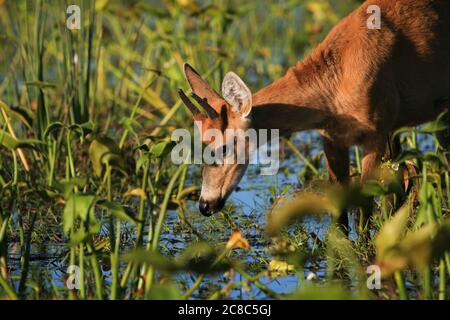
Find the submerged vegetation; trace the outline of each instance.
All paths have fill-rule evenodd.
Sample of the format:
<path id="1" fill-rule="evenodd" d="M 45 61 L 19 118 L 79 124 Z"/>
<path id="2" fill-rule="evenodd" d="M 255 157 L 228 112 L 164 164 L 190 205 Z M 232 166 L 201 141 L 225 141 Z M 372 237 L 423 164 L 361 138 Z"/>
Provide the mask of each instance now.
<path id="1" fill-rule="evenodd" d="M 256 89 L 279 77 L 320 42 L 333 25 L 359 4 L 353 0 L 309 0 L 265 1 L 264 7 L 255 1 L 196 1 L 192 0 L 128 1 L 101 0 L 53 1 L 0 1 L 0 298 L 11 299 L 191 299 L 202 298 L 345 299 L 448 299 L 450 268 L 450 182 L 448 157 L 434 135 L 450 130 L 446 115 L 420 128 L 404 128 L 398 131 L 405 151 L 397 158 L 385 164 L 378 180 L 346 189 L 324 186 L 326 177 L 320 145 L 314 133 L 296 135 L 282 142 L 283 163 L 279 176 L 269 181 L 254 177 L 248 179 L 241 192 L 249 194 L 244 204 L 234 198 L 219 215 L 206 219 L 198 214 L 196 202 L 200 183 L 198 166 L 172 165 L 169 154 L 175 143 L 169 140 L 171 132 L 178 127 L 192 128 L 191 117 L 178 98 L 177 88 L 188 88 L 182 72 L 184 61 L 190 62 L 217 88 L 226 71 L 234 70 Z M 370 227 L 354 224 L 348 238 L 332 223 L 346 207 L 356 219 L 371 204 L 375 201 Z M 67 7 L 73 3 L 81 7 L 80 30 L 67 28 Z M 352 176 L 357 182 L 360 172 L 359 150 L 354 148 L 352 160 Z M 377 287 L 377 270 L 378 265 L 383 279 Z"/>

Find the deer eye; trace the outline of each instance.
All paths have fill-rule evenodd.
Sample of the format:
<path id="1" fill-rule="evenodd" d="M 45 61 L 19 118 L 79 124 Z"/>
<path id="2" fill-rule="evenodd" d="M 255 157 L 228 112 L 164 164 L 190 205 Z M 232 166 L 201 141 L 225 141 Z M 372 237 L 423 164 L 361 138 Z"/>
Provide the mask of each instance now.
<path id="1" fill-rule="evenodd" d="M 224 145 L 220 147 L 216 149 L 215 148 L 214 155 L 216 159 L 216 165 L 222 165 L 224 164 L 224 160 L 230 155 L 231 151 L 230 147 L 226 146 L 228 145 Z"/>
<path id="2" fill-rule="evenodd" d="M 218 148 L 218 150 L 216 151 L 218 155 L 219 155 L 223 158 L 225 158 L 229 155 L 231 150 L 230 149 L 227 145 L 223 145 L 222 147 Z"/>
<path id="3" fill-rule="evenodd" d="M 222 155 L 225 157 L 227 155 L 228 151 L 228 148 L 225 144 L 222 148 Z"/>

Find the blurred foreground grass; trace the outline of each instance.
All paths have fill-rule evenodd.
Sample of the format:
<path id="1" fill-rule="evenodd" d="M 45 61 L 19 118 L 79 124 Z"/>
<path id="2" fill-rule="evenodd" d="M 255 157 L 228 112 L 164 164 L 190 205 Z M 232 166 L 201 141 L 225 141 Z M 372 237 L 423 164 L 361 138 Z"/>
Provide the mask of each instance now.
<path id="1" fill-rule="evenodd" d="M 302 193 L 283 206 L 285 195 L 294 191 L 272 187 L 274 207 L 271 211 L 284 210 L 276 217 L 269 211 L 267 232 L 275 238 L 266 240 L 268 262 L 255 267 L 248 264 L 245 257 L 251 247 L 244 232 L 235 231 L 227 242 L 213 246 L 203 241 L 214 236 L 221 223 L 244 230 L 255 222 L 237 225 L 230 216 L 240 213 L 231 206 L 219 219 L 208 224 L 210 234 L 199 232 L 190 217 L 188 203 L 197 198 L 198 180 L 188 177 L 188 166 L 172 166 L 167 156 L 174 144 L 169 141 L 171 130 L 180 127 L 192 128 L 191 118 L 177 97 L 177 87 L 188 88 L 181 69 L 185 61 L 194 65 L 217 89 L 225 72 L 232 70 L 241 75 L 254 91 L 279 77 L 320 42 L 332 26 L 358 5 L 354 0 L 174 1 L 23 1 L 4 0 L 0 5 L 0 297 L 31 299 L 45 298 L 98 299 L 184 298 L 207 297 L 213 299 L 229 297 L 232 289 L 254 287 L 269 298 L 316 298 L 331 299 L 354 298 L 447 298 L 450 259 L 447 252 L 449 196 L 448 163 L 438 145 L 428 154 L 419 153 L 418 132 L 434 140 L 433 133 L 447 128 L 441 122 L 428 126 L 428 130 L 407 128 L 400 133 L 407 152 L 393 165 L 413 161 L 418 170 L 416 177 L 418 195 L 394 219 L 385 194 L 398 190 L 376 182 L 358 191 L 343 191 L 338 200 L 330 195 Z M 321 240 L 314 235 L 284 228 L 294 217 L 315 211 L 319 214 L 338 212 L 337 204 L 358 206 L 369 194 L 379 198 L 372 232 L 367 240 L 349 240 L 332 226 Z M 69 291 L 64 284 L 42 270 L 30 270 L 33 246 L 44 247 L 50 243 L 62 244 L 65 249 L 60 263 L 79 266 L 81 288 Z M 175 232 L 165 224 L 169 210 L 176 210 L 180 223 L 198 240 L 183 244 L 183 252 L 173 258 L 161 244 L 162 235 Z M 321 156 L 308 157 L 309 144 L 297 145 L 288 141 L 286 151 L 310 162 L 297 176 L 305 187 L 318 179 L 325 179 Z M 298 274 L 297 292 L 274 291 L 263 283 L 262 278 L 275 278 L 284 274 Z M 367 290 L 365 267 L 376 261 L 382 264 L 386 278 L 380 291 Z M 320 279 L 304 275 L 305 260 L 319 254 L 326 263 L 326 275 Z M 81 30 L 71 30 L 66 27 L 67 7 L 72 4 L 81 6 Z M 199 289 L 210 274 L 226 278 L 225 284 L 200 293 Z M 11 251 L 19 252 L 19 272 L 12 273 Z M 193 279 L 187 284 L 176 281 L 180 273 Z M 324 208 L 316 208 L 316 197 L 324 197 Z M 358 156 L 352 169 L 358 174 Z M 267 234 L 260 228 L 257 237 Z"/>

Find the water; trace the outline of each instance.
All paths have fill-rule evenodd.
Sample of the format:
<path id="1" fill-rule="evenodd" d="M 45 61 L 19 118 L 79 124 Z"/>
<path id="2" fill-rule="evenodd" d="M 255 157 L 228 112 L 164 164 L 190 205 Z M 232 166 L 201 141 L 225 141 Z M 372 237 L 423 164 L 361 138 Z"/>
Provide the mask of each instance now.
<path id="1" fill-rule="evenodd" d="M 232 256 L 244 262 L 253 275 L 264 271 L 274 257 L 266 249 L 272 242 L 265 234 L 264 229 L 267 213 L 271 205 L 271 199 L 276 198 L 283 189 L 289 195 L 302 188 L 304 183 L 297 177 L 303 165 L 296 156 L 289 155 L 281 164 L 279 174 L 272 176 L 261 176 L 257 166 L 250 166 L 247 173 L 239 185 L 239 190 L 233 193 L 227 203 L 233 208 L 231 215 L 235 224 L 249 241 L 251 247 L 250 251 L 236 250 Z M 47 241 L 31 247 L 29 275 L 27 284 L 31 291 L 61 292 L 66 290 L 65 283 L 67 276 L 66 272 L 68 264 L 68 248 L 60 238 L 59 241 Z M 260 278 L 262 283 L 277 293 L 288 293 L 296 291 L 299 287 L 299 276 L 304 280 L 312 272 L 319 281 L 325 277 L 326 264 L 323 256 L 318 256 L 305 262 L 304 270 L 301 274 L 291 273 L 281 276 L 273 277 L 267 273 Z M 161 238 L 161 247 L 163 252 L 173 256 L 180 254 L 187 246 L 198 239 L 187 227 L 181 223 L 176 211 L 168 211 L 165 230 Z M 201 216 L 197 209 L 197 202 L 189 201 L 187 217 L 197 231 L 215 244 L 226 243 L 233 229 L 219 215 L 209 218 Z M 9 246 L 9 257 L 10 275 L 18 287 L 21 271 L 19 239 L 11 239 Z M 215 289 L 226 286 L 230 279 L 221 275 L 207 276 L 194 297 L 207 298 Z M 307 219 L 300 226 L 306 235 L 314 234 L 320 239 L 324 239 L 324 233 L 330 225 L 330 216 L 319 219 Z M 263 299 L 269 297 L 254 285 L 248 287 L 242 286 L 232 289 L 229 296 L 236 299 Z M 302 133 L 296 135 L 294 139 L 297 145 L 305 144 L 315 146 L 310 151 L 310 156 L 322 151 L 317 133 Z M 181 286 L 186 289 L 194 283 L 197 275 L 191 274 L 182 274 L 175 276 Z M 430 136 L 420 135 L 419 140 L 423 150 L 431 150 L 435 147 Z M 108 262 L 101 262 L 106 285 L 110 283 Z M 188 179 L 199 180 L 199 168 L 192 167 Z M 307 251 L 312 249 L 312 242 L 310 239 L 300 247 Z M 237 272 L 233 277 L 235 284 L 243 280 Z M 354 240 L 357 236 L 353 231 L 349 238 Z M 130 235 L 127 243 L 132 243 Z"/>
<path id="2" fill-rule="evenodd" d="M 248 252 L 240 250 L 236 255 L 240 260 L 251 266 L 256 266 L 256 273 L 261 269 L 268 269 L 269 262 L 274 258 L 267 252 L 266 247 L 271 244 L 271 240 L 264 234 L 264 227 L 266 223 L 266 216 L 271 204 L 270 199 L 277 198 L 281 190 L 288 190 L 287 194 L 293 193 L 301 188 L 302 184 L 297 175 L 303 166 L 295 156 L 291 156 L 281 162 L 279 174 L 271 176 L 260 175 L 258 165 L 250 166 L 239 186 L 238 190 L 231 195 L 228 201 L 234 208 L 232 215 L 236 224 L 250 243 L 251 248 Z M 287 275 L 274 277 L 266 276 L 261 277 L 261 282 L 274 292 L 281 293 L 295 292 L 299 285 L 299 275 L 295 273 L 288 273 Z M 315 233 L 319 238 L 323 238 L 323 231 L 327 229 L 331 222 L 329 216 L 322 219 L 309 219 L 303 223 L 307 233 Z M 241 299 L 258 298 L 256 299 L 267 298 L 266 294 L 253 285 L 249 288 L 240 287 L 232 290 L 230 294 L 231 298 Z M 197 209 L 197 203 L 191 203 L 192 217 L 194 227 L 207 233 L 211 218 L 218 221 L 217 217 L 208 218 L 202 217 Z M 325 275 L 325 261 L 308 261 L 301 277 L 306 278 L 308 274 L 313 273 L 320 279 Z M 208 297 L 207 287 L 218 282 L 223 286 L 230 280 L 222 277 L 207 277 L 198 294 L 202 297 Z M 212 236 L 217 243 L 226 243 L 232 231 L 228 225 L 224 228 L 213 232 Z M 297 142 L 314 140 L 319 147 L 317 140 L 318 136 L 314 133 L 304 133 L 298 134 L 294 140 Z M 164 245 L 169 248 L 172 244 L 173 240 L 179 237 L 172 229 L 162 237 Z M 179 222 L 176 212 L 170 212 L 167 221 L 169 228 Z M 181 281 L 185 281 L 187 286 L 192 285 L 195 280 L 185 276 L 181 276 Z M 312 155 L 317 154 L 321 148 L 311 150 Z M 234 281 L 241 282 L 240 275 L 236 274 Z M 181 242 L 176 242 L 174 246 L 179 246 Z M 308 242 L 307 247 L 313 244 Z M 203 291 L 206 296 L 201 296 Z M 181 247 L 187 244 L 182 243 Z"/>

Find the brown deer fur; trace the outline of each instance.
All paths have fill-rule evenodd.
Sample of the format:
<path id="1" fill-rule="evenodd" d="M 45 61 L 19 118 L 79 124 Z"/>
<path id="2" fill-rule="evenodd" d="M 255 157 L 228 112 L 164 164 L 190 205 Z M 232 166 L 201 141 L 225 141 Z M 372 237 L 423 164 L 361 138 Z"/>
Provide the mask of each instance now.
<path id="1" fill-rule="evenodd" d="M 443 110 L 435 104 L 438 100 L 450 94 L 450 2 L 443 0 L 372 0 L 364 3 L 361 7 L 339 23 L 326 38 L 306 59 L 290 69 L 284 77 L 256 93 L 253 98 L 254 124 L 263 127 L 282 128 L 286 133 L 308 129 L 321 129 L 325 142 L 325 152 L 330 161 L 328 167 L 333 180 L 345 180 L 348 172 L 348 147 L 354 145 L 363 145 L 365 154 L 363 164 L 365 175 L 376 164 L 384 152 L 388 133 L 404 125 L 417 125 L 435 118 Z M 374 4 L 380 6 L 382 18 L 380 30 L 368 29 L 366 23 L 368 18 L 367 7 Z"/>
<path id="2" fill-rule="evenodd" d="M 334 27 L 323 42 L 302 61 L 287 71 L 286 75 L 254 94 L 252 98 L 251 126 L 257 128 L 277 128 L 284 134 L 311 129 L 319 129 L 324 139 L 324 148 L 330 180 L 343 183 L 348 179 L 349 169 L 348 148 L 353 145 L 363 146 L 363 180 L 380 161 L 386 149 L 388 134 L 399 127 L 407 125 L 417 125 L 433 119 L 443 110 L 437 101 L 450 95 L 450 0 L 369 0 Z M 381 29 L 369 29 L 366 24 L 370 15 L 367 11 L 368 5 L 378 5 L 381 10 Z M 224 102 L 212 103 L 218 98 L 207 92 L 202 96 L 209 99 L 214 108 L 223 112 Z M 191 85 L 194 91 L 198 93 L 199 88 Z"/>

